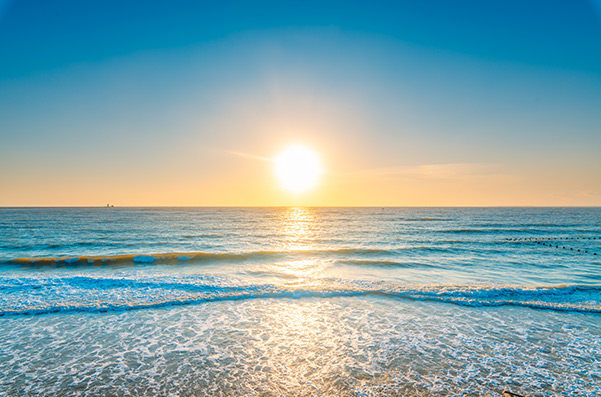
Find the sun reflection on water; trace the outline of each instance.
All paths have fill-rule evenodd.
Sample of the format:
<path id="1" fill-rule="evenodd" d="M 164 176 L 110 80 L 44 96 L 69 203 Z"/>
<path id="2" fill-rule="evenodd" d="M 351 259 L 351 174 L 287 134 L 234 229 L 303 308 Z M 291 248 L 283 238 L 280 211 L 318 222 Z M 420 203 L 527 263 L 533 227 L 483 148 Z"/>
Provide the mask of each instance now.
<path id="1" fill-rule="evenodd" d="M 313 209 L 304 207 L 289 207 L 284 209 L 281 218 L 281 231 L 283 246 L 283 250 L 287 252 L 298 252 L 300 258 L 293 260 L 273 264 L 274 270 L 287 277 L 287 285 L 307 286 L 317 281 L 316 279 L 322 274 L 325 264 L 323 260 L 316 257 L 312 257 L 309 252 L 317 248 L 315 244 L 316 219 L 315 214 Z"/>
<path id="2" fill-rule="evenodd" d="M 311 209 L 303 207 L 290 207 L 285 209 L 282 218 L 282 232 L 284 239 L 285 248 L 289 251 L 307 250 L 315 248 L 314 241 L 315 215 Z"/>

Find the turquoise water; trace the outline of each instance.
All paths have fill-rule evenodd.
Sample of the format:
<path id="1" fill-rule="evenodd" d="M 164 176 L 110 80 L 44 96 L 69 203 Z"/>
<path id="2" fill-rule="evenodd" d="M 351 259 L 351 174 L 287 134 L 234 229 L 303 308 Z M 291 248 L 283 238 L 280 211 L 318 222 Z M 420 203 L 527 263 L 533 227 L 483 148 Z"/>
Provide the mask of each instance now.
<path id="1" fill-rule="evenodd" d="M 20 209 L 2 208 L 0 216 L 0 395 L 141 395 L 449 395 L 498 393 L 504 390 L 533 395 L 596 395 L 601 394 L 601 208 L 70 208 Z"/>

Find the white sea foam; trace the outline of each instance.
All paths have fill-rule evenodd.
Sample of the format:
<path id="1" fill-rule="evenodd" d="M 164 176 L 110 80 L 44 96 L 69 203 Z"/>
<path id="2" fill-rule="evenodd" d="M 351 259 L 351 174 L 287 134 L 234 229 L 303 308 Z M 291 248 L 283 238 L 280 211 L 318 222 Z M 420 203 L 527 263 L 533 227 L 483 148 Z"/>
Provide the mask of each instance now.
<path id="1" fill-rule="evenodd" d="M 294 299 L 303 297 L 380 296 L 395 299 L 407 299 L 421 301 L 435 301 L 476 307 L 518 306 L 544 310 L 567 311 L 601 314 L 601 286 L 559 285 L 555 286 L 465 285 L 438 284 L 430 285 L 419 285 L 402 283 L 324 278 L 285 278 L 279 283 L 259 283 L 232 277 L 217 277 L 198 274 L 151 274 L 139 272 L 114 273 L 110 276 L 102 275 L 63 274 L 62 276 L 0 277 L 0 315 L 23 315 L 59 312 L 125 310 L 163 306 L 199 304 L 212 301 L 266 298 Z"/>
<path id="2" fill-rule="evenodd" d="M 119 313 L 49 316 L 13 317 L 0 321 L 0 370 L 5 380 L 0 388 L 6 394 L 63 394 L 82 389 L 91 395 L 187 393 L 194 395 L 315 395 L 422 395 L 499 394 L 504 388 L 525 394 L 546 395 L 580 394 L 588 397 L 601 393 L 601 367 L 595 364 L 601 360 L 601 324 L 593 316 L 584 322 L 579 316 L 508 307 L 488 310 L 426 302 L 397 301 L 394 305 L 382 298 L 339 297 L 330 299 L 308 298 L 293 301 L 273 299 L 238 302 L 214 302 L 209 305 Z"/>

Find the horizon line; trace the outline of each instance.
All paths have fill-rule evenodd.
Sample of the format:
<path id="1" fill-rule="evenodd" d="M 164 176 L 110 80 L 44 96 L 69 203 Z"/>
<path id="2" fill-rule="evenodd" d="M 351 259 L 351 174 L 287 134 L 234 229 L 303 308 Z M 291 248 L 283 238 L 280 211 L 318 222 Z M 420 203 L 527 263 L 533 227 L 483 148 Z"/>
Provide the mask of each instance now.
<path id="1" fill-rule="evenodd" d="M 14 209 L 37 208 L 101 208 L 108 209 L 131 208 L 224 208 L 296 208 L 300 207 L 305 208 L 399 208 L 601 208 L 601 205 L 422 205 L 401 205 L 397 206 L 377 205 L 342 205 L 338 206 L 334 205 L 255 205 L 248 206 L 242 205 L 200 205 L 196 206 L 190 205 L 171 206 L 167 205 L 128 205 L 108 207 L 104 206 L 80 205 L 67 205 L 61 206 L 53 205 L 43 206 L 45 205 L 6 206 L 0 205 L 0 209 Z"/>

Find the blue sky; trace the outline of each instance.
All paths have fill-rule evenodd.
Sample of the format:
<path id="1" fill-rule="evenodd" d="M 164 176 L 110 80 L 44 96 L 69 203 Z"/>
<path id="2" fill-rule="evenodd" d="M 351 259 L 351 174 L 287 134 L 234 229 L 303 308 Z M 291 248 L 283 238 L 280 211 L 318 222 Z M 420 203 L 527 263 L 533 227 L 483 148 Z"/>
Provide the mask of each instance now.
<path id="1" fill-rule="evenodd" d="M 0 30 L 2 49 L 2 78 L 25 76 L 82 62 L 96 62 L 145 50 L 179 48 L 218 40 L 239 32 L 289 28 L 337 28 L 344 32 L 377 34 L 392 37 L 414 45 L 468 54 L 486 59 L 587 71 L 599 74 L 601 66 L 599 16 L 592 1 L 483 1 L 331 2 L 291 1 L 251 2 L 208 2 L 186 1 L 160 2 L 84 1 L 27 1 L 11 2 L 7 0 Z"/>
<path id="2" fill-rule="evenodd" d="M 294 202 L 311 205 L 601 205 L 601 7 L 598 2 L 558 1 L 258 2 L 206 2 L 6 1 L 0 4 L 0 182 L 3 192 L 0 205 L 97 205 L 111 200 L 123 205 L 286 205 L 291 200 L 274 184 L 270 167 L 230 153 L 236 151 L 269 158 L 290 141 L 311 145 L 323 158 L 328 173 L 320 189 Z"/>

